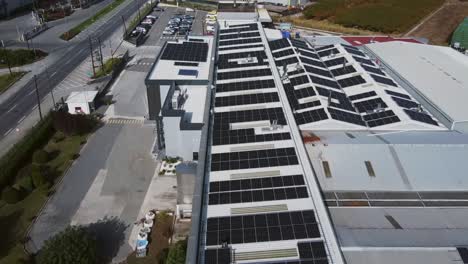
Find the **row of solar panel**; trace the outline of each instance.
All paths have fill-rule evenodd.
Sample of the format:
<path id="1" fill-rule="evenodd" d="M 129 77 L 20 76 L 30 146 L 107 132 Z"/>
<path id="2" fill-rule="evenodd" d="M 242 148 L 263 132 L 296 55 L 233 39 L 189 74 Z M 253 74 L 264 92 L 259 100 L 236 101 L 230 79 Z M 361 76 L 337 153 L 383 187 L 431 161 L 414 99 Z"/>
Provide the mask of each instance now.
<path id="1" fill-rule="evenodd" d="M 259 142 L 265 142 L 287 140 L 291 139 L 290 133 L 277 133 L 259 134 L 255 135 L 254 129 L 238 129 L 236 130 L 220 130 L 214 131 L 212 138 L 213 141 L 212 145 L 220 145 L 239 144 Z"/>
<path id="2" fill-rule="evenodd" d="M 219 181 L 210 182 L 209 193 L 218 192 L 224 192 L 242 190 L 257 189 L 277 187 L 287 187 L 291 186 L 304 185 L 305 183 L 303 176 L 299 174 L 299 175 L 284 176 L 268 177 L 248 179 L 237 180 Z"/>
<path id="3" fill-rule="evenodd" d="M 249 32 L 247 33 L 228 34 L 222 35 L 218 38 L 221 40 L 239 39 L 241 38 L 258 37 L 260 36 L 260 33 L 258 32 Z"/>
<path id="4" fill-rule="evenodd" d="M 226 192 L 216 193 L 209 193 L 209 205 L 243 203 L 260 202 L 267 201 L 284 200 L 306 198 L 308 197 L 307 187 L 290 187 L 288 188 L 275 188 L 255 190 L 239 191 Z"/>
<path id="5" fill-rule="evenodd" d="M 266 76 L 272 75 L 272 74 L 271 70 L 267 68 L 267 69 L 246 70 L 242 71 L 235 71 L 218 73 L 217 75 L 217 79 L 220 80 L 235 79 L 239 79 L 255 77 Z"/>
<path id="6" fill-rule="evenodd" d="M 161 56 L 161 60 L 187 61 L 193 61 L 206 62 L 207 58 L 208 48 L 208 43 L 187 42 L 183 42 L 182 44 L 168 43 L 165 47 L 162 55 Z"/>
<path id="7" fill-rule="evenodd" d="M 277 107 L 275 108 L 270 108 L 266 109 L 264 108 L 240 111 L 220 112 L 215 113 L 215 120 L 217 120 L 214 125 L 215 129 L 218 127 L 223 128 L 229 128 L 229 125 L 233 123 L 248 122 L 254 121 L 269 120 L 271 121 L 276 120 L 278 124 L 282 125 L 286 125 L 286 120 L 283 111 L 282 107 Z"/>
<path id="8" fill-rule="evenodd" d="M 245 90 L 265 89 L 266 88 L 275 88 L 275 84 L 273 79 L 270 79 L 266 80 L 259 80 L 242 82 L 238 82 L 219 84 L 216 85 L 216 90 L 218 93 L 223 92 L 229 92 Z"/>
<path id="9" fill-rule="evenodd" d="M 215 101 L 215 107 L 220 107 L 240 105 L 256 104 L 273 102 L 277 102 L 279 101 L 279 97 L 277 93 L 275 92 L 271 92 L 273 93 L 262 93 L 243 95 L 217 97 Z"/>

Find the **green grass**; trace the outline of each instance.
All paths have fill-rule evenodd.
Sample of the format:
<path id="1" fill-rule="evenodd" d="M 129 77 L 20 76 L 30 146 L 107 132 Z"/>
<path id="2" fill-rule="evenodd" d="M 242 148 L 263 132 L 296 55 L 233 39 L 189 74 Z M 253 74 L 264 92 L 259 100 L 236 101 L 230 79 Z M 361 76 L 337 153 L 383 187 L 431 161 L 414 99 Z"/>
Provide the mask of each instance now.
<path id="1" fill-rule="evenodd" d="M 347 27 L 355 28 L 386 33 L 401 33 L 408 30 L 419 21 L 443 4 L 444 0 L 350 0 L 321 0 L 316 4 L 311 6 L 303 12 L 304 16 L 309 19 L 320 20 L 325 20 Z"/>
<path id="2" fill-rule="evenodd" d="M 95 22 L 116 8 L 126 0 L 114 0 L 114 2 L 113 2 L 104 8 L 99 11 L 93 16 L 66 32 L 61 35 L 60 38 L 66 40 L 70 40 Z"/>
<path id="3" fill-rule="evenodd" d="M 23 76 L 26 73 L 24 72 L 12 72 L 11 76 L 9 73 L 0 75 L 0 94 L 2 94 L 4 92 Z"/>
<path id="4" fill-rule="evenodd" d="M 24 251 L 21 242 L 25 235 L 27 230 L 35 216 L 38 214 L 40 209 L 46 201 L 47 197 L 44 193 L 36 189 L 30 193 L 21 201 L 15 204 L 6 204 L 0 205 L 0 225 L 5 234 L 2 233 L 2 239 L 0 239 L 0 264 L 15 263 L 20 263 L 21 259 L 26 259 L 28 257 Z M 49 140 L 44 149 L 51 153 L 52 159 L 47 162 L 48 166 L 55 171 L 58 177 L 54 181 L 58 181 L 71 164 L 73 155 L 79 152 L 82 144 L 86 139 L 87 135 L 75 136 L 66 137 L 62 140 L 58 142 L 54 142 L 53 137 Z"/>
<path id="5" fill-rule="evenodd" d="M 49 54 L 41 50 L 37 49 L 35 51 L 31 49 L 9 49 L 3 50 L 3 48 L 0 52 L 0 68 L 8 68 L 8 60 L 11 67 L 16 67 L 25 65 L 30 64 L 43 58 Z"/>
<path id="6" fill-rule="evenodd" d="M 103 69 L 100 69 L 98 70 L 93 78 L 98 78 L 106 75 L 111 73 L 113 69 L 114 65 L 115 65 L 119 64 L 122 60 L 122 58 L 110 58 L 112 59 L 108 59 L 104 64 L 104 65 Z"/>

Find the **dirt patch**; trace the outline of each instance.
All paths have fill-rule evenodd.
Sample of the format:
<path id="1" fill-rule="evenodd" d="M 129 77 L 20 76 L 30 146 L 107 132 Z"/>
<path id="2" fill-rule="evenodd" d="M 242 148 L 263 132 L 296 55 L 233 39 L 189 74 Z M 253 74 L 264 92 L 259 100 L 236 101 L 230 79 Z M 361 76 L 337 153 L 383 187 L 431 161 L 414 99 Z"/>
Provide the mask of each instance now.
<path id="1" fill-rule="evenodd" d="M 450 41 L 453 32 L 456 28 L 463 20 L 468 14 L 468 1 L 452 0 L 448 0 L 442 9 L 434 15 L 410 34 L 410 36 L 427 38 L 431 44 L 442 45 L 447 45 Z"/>

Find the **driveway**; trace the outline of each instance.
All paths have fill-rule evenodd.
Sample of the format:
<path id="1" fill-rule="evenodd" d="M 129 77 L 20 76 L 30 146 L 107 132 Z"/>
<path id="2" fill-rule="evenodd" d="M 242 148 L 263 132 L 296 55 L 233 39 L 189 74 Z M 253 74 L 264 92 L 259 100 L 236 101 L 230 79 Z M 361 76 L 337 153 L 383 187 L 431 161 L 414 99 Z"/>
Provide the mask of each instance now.
<path id="1" fill-rule="evenodd" d="M 118 249 L 113 250 L 120 258 L 124 258 L 132 250 L 127 242 L 134 223 L 138 218 L 139 212 L 155 172 L 157 163 L 151 154 L 151 149 L 154 139 L 154 127 L 150 125 L 143 125 L 141 121 L 126 124 L 107 124 L 101 128 L 91 137 L 73 166 L 65 177 L 52 198 L 46 206 L 43 212 L 38 218 L 30 233 L 31 241 L 28 245 L 28 249 L 32 252 L 36 252 L 43 245 L 44 241 L 61 231 L 70 224 L 90 224 L 102 219 L 118 219 L 124 227 L 122 239 L 117 245 Z"/>

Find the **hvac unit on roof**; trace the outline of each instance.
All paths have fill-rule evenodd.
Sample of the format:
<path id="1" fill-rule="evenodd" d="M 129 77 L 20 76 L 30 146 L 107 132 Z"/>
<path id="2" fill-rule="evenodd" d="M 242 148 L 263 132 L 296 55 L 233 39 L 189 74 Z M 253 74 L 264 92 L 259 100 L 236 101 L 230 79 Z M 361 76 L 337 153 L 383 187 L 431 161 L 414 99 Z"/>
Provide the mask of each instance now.
<path id="1" fill-rule="evenodd" d="M 178 109 L 179 105 L 179 102 L 180 90 L 175 90 L 171 100 L 172 109 Z"/>

